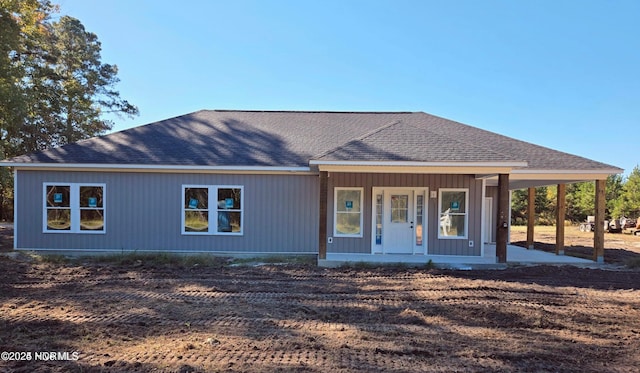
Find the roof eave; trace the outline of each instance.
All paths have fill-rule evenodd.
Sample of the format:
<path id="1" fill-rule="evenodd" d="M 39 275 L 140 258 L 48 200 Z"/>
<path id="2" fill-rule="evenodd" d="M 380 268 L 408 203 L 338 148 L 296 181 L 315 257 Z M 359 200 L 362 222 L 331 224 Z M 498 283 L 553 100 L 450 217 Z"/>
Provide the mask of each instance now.
<path id="1" fill-rule="evenodd" d="M 574 169 L 568 170 L 554 169 L 550 170 L 538 169 L 518 169 L 511 171 L 509 179 L 510 189 L 514 190 L 532 187 L 538 187 L 562 184 L 570 184 L 580 182 L 600 180 L 606 180 L 609 176 L 622 173 L 625 170 L 615 168 L 589 169 Z M 498 179 L 496 175 L 492 175 L 486 178 L 488 186 L 494 186 L 498 184 Z"/>
<path id="2" fill-rule="evenodd" d="M 521 161 L 499 162 L 463 162 L 457 161 L 435 162 L 409 161 L 331 161 L 313 160 L 309 162 L 311 166 L 316 166 L 320 171 L 337 172 L 374 173 L 416 173 L 425 174 L 429 173 L 438 174 L 479 174 L 508 173 L 516 167 L 526 167 L 527 163 Z"/>
<path id="3" fill-rule="evenodd" d="M 10 167 L 20 170 L 53 170 L 76 171 L 95 171 L 106 172 L 110 171 L 119 172 L 162 172 L 181 173 L 200 172 L 223 173 L 313 173 L 310 167 L 269 166 L 227 166 L 205 165 L 156 165 L 134 164 L 103 164 L 63 163 L 26 163 L 0 162 L 0 166 Z"/>

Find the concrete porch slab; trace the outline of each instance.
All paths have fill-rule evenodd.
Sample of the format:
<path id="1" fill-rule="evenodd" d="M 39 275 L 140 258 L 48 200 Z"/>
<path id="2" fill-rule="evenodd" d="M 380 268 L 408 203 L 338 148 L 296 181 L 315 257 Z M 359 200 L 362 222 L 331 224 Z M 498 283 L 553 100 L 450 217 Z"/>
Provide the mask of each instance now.
<path id="1" fill-rule="evenodd" d="M 474 269 L 504 268 L 508 265 L 534 265 L 538 264 L 592 266 L 597 264 L 590 260 L 562 255 L 558 255 L 538 250 L 528 250 L 522 247 L 511 245 L 507 245 L 507 264 L 496 263 L 496 244 L 484 244 L 483 256 L 461 256 L 406 254 L 350 254 L 328 253 L 326 259 L 317 261 L 319 266 L 328 267 L 337 267 L 348 264 L 360 263 L 383 264 L 399 264 L 411 266 L 421 266 L 429 264 L 441 268 Z"/>
<path id="2" fill-rule="evenodd" d="M 513 245 L 507 245 L 507 264 L 556 264 L 579 265 L 592 265 L 596 264 L 594 261 L 586 259 L 563 255 L 557 255 L 543 251 L 534 249 L 528 250 L 522 247 Z M 495 244 L 485 244 L 485 257 L 495 257 L 496 248 Z"/>

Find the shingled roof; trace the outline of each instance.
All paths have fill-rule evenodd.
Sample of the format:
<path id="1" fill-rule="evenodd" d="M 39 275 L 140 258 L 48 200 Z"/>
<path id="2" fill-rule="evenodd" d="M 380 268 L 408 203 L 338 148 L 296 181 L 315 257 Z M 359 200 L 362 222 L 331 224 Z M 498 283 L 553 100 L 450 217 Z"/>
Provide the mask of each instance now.
<path id="1" fill-rule="evenodd" d="M 134 165 L 261 167 L 308 167 L 310 161 L 451 162 L 526 162 L 526 168 L 540 170 L 620 170 L 613 166 L 507 137 L 477 128 L 421 112 L 315 112 L 202 110 L 197 112 L 62 146 L 13 158 L 2 163 L 23 165 L 50 164 Z"/>

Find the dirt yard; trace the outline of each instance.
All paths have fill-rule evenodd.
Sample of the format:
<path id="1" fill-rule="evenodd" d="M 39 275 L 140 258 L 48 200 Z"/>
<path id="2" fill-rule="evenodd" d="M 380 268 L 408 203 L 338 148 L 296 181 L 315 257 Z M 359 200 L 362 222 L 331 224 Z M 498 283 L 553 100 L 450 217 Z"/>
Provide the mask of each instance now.
<path id="1" fill-rule="evenodd" d="M 166 263 L 150 259 L 122 260 L 116 264 L 97 260 L 67 261 L 4 253 L 0 260 L 0 371 L 19 372 L 450 372 L 454 371 L 491 372 L 637 372 L 640 367 L 640 271 L 618 267 L 612 270 L 541 266 L 485 271 L 461 271 L 396 268 L 357 268 L 323 269 L 308 265 L 229 266 L 224 260 L 206 265 Z"/>

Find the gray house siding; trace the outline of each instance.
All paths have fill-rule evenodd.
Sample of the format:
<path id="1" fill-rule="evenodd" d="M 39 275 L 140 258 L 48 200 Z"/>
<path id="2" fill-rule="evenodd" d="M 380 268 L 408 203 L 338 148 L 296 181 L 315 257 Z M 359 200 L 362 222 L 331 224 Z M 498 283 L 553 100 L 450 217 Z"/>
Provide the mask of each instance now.
<path id="1" fill-rule="evenodd" d="M 26 249 L 141 251 L 265 253 L 318 253 L 318 205 L 319 187 L 316 175 L 275 175 L 168 173 L 32 171 L 18 170 L 17 175 L 19 190 L 17 197 L 17 248 Z M 106 234 L 43 233 L 43 186 L 44 182 L 75 183 L 106 183 L 105 198 L 105 214 Z M 182 185 L 242 185 L 244 195 L 243 220 L 243 236 L 193 235 L 181 235 Z"/>
<path id="2" fill-rule="evenodd" d="M 332 172 L 328 180 L 328 203 L 330 212 L 327 217 L 327 230 L 329 235 L 333 235 L 334 221 L 333 207 L 334 203 L 334 187 L 364 187 L 363 229 L 363 238 L 351 238 L 333 237 L 333 243 L 327 245 L 327 253 L 371 253 L 371 247 L 372 187 L 404 187 L 427 188 L 431 191 L 437 191 L 441 188 L 469 188 L 469 194 L 468 239 L 438 239 L 438 198 L 428 198 L 427 233 L 428 238 L 427 242 L 428 254 L 433 255 L 452 255 L 481 256 L 481 250 L 482 184 L 482 180 L 478 180 L 470 175 L 397 174 L 375 173 L 342 173 Z M 475 241 L 473 247 L 468 247 L 471 240 Z"/>

